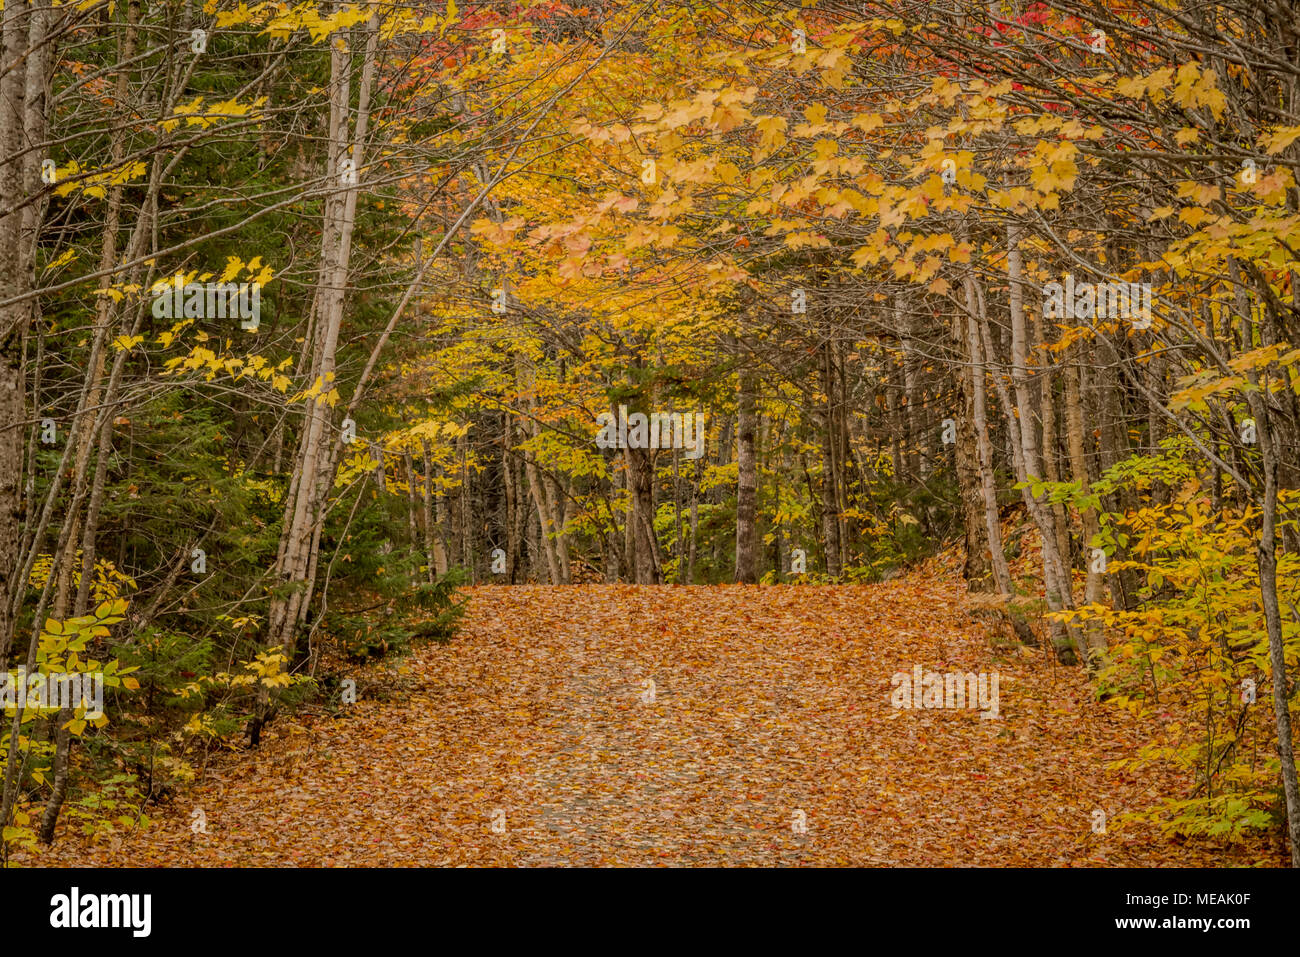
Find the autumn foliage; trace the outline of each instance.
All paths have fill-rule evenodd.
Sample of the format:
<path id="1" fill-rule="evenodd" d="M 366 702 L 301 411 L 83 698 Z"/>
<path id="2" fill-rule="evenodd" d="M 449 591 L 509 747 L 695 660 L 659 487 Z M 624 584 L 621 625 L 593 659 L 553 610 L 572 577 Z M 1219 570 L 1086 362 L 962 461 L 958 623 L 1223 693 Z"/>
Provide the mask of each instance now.
<path id="1" fill-rule="evenodd" d="M 72 808 L 84 854 L 103 854 L 202 778 L 208 762 L 232 762 L 241 784 L 208 800 L 256 823 L 196 852 L 185 822 L 167 810 L 147 862 L 251 862 L 280 812 L 248 810 L 267 795 L 331 793 L 336 819 L 358 803 L 377 809 L 359 828 L 395 860 L 414 852 L 404 760 L 448 790 L 435 863 L 654 862 L 648 848 L 609 837 L 526 852 L 463 842 L 494 802 L 534 808 L 533 835 L 578 825 L 574 791 L 609 793 L 602 757 L 577 761 L 571 706 L 590 688 L 618 761 L 672 767 L 610 812 L 612 831 L 633 832 L 665 792 L 673 821 L 713 821 L 670 852 L 679 860 L 844 863 L 1261 863 L 1300 862 L 1300 795 L 1292 742 L 1300 636 L 1297 491 L 1300 487 L 1300 122 L 1293 27 L 1237 2 L 1115 3 L 464 3 L 34 3 L 4 10 L 0 41 L 0 660 L 55 669 L 113 667 L 109 724 L 91 728 L 82 713 L 5 713 L 3 841 L 31 859 Z M 1005 667 L 1015 678 L 1004 731 L 979 722 L 919 728 L 886 704 L 891 673 L 951 657 Z M 302 715 L 306 735 L 350 769 L 363 736 L 376 734 L 388 764 L 362 791 L 315 758 L 292 787 L 247 752 Z M 412 698 L 327 726 L 360 662 L 407 653 L 395 667 Z M 227 282 L 256 286 L 261 315 L 241 324 L 197 305 L 167 316 L 149 305 L 167 290 Z M 942 767 L 950 748 L 971 756 L 961 813 L 889 776 Z M 653 674 L 671 676 L 686 710 L 656 725 L 617 695 Z M 838 830 L 816 853 L 768 837 L 797 808 Z M 1098 808 L 1163 843 L 1146 849 L 1089 838 Z M 263 852 L 278 862 L 347 863 L 298 834 Z M 782 661 L 798 669 L 793 709 L 755 704 Z M 792 729 L 793 751 L 749 774 L 741 769 L 776 727 Z M 717 789 L 693 796 L 687 741 L 717 759 Z M 473 728 L 493 737 L 490 767 L 466 770 Z M 526 766 L 567 796 L 526 795 L 515 775 Z M 424 713 L 409 703 L 457 681 L 454 701 Z M 528 665 L 561 645 L 570 657 L 529 678 Z M 933 826 L 929 852 L 910 846 L 921 819 Z M 701 593 L 628 586 L 714 585 Z"/>

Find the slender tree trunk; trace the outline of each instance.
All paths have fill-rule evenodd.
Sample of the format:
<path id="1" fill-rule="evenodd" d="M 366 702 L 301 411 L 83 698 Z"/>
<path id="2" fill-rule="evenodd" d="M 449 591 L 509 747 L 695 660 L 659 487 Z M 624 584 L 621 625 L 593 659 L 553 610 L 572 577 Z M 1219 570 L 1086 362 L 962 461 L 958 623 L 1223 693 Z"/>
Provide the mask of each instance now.
<path id="1" fill-rule="evenodd" d="M 1000 596 L 1008 600 L 1013 594 L 1011 577 L 1003 548 L 1000 531 L 1000 520 L 996 493 L 994 465 L 986 412 L 985 367 L 974 305 L 973 280 L 967 275 L 965 282 L 968 309 L 967 324 L 967 349 L 970 360 L 970 371 L 973 423 L 975 430 L 985 528 L 994 583 Z"/>
<path id="2" fill-rule="evenodd" d="M 830 346 L 828 342 L 822 349 L 822 387 L 825 399 L 823 425 L 821 432 L 822 452 L 822 476 L 821 487 L 822 509 L 822 528 L 825 551 L 826 573 L 832 578 L 838 578 L 842 574 L 838 484 L 839 471 L 837 462 L 834 423 L 835 387 Z"/>
<path id="3" fill-rule="evenodd" d="M 441 505 L 441 499 L 434 489 L 434 465 L 427 439 L 422 439 L 424 526 L 426 555 L 429 566 L 429 583 L 448 572 L 447 558 L 443 544 L 442 530 L 445 517 L 445 510 Z"/>
<path id="4" fill-rule="evenodd" d="M 552 586 L 562 584 L 563 580 L 554 532 L 555 528 L 555 518 L 551 511 L 544 492 L 542 478 L 536 465 L 533 461 L 531 453 L 525 453 L 529 489 L 533 505 L 539 516 L 540 527 L 542 531 L 540 543 L 543 550 Z"/>
<path id="5" fill-rule="evenodd" d="M 547 500 L 549 513 L 553 518 L 555 532 L 556 552 L 561 577 L 560 584 L 571 584 L 571 569 L 568 531 L 568 520 L 571 514 L 572 499 L 565 484 L 557 474 L 543 478 L 543 485 Z M 540 427 L 534 423 L 536 434 L 540 434 Z"/>
<path id="6" fill-rule="evenodd" d="M 735 580 L 739 583 L 753 584 L 758 582 L 758 538 L 756 524 L 757 468 L 755 449 L 755 434 L 757 426 L 756 405 L 756 378 L 751 370 L 741 370 L 739 378 L 737 449 L 738 474 L 736 560 Z"/>
<path id="7" fill-rule="evenodd" d="M 986 501 L 982 474 L 979 442 L 975 417 L 975 401 L 970 368 L 960 370 L 959 383 L 962 408 L 956 418 L 955 469 L 961 496 L 965 547 L 963 577 L 970 591 L 985 591 L 997 588 L 997 583 L 993 578 L 993 547 L 1001 553 L 1000 531 L 997 526 L 995 499 L 993 531 L 999 532 L 995 545 L 990 542 L 989 527 L 986 523 Z"/>
<path id="8" fill-rule="evenodd" d="M 1267 403 L 1258 391 L 1249 394 L 1249 403 L 1257 425 L 1257 434 L 1262 452 L 1265 484 L 1261 520 L 1261 534 L 1257 550 L 1262 603 L 1268 639 L 1274 710 L 1292 866 L 1300 868 L 1300 784 L 1297 777 L 1289 699 L 1290 683 L 1287 676 L 1284 644 L 1277 590 L 1276 541 L 1276 520 L 1278 489 L 1277 478 L 1278 465 Z"/>
<path id="9" fill-rule="evenodd" d="M 1080 483 L 1082 495 L 1091 495 L 1089 472 L 1084 449 L 1080 370 L 1072 360 L 1065 368 L 1065 398 L 1067 441 L 1071 469 L 1074 481 Z M 1104 597 L 1105 575 L 1101 564 L 1092 557 L 1092 543 L 1101 530 L 1096 510 L 1086 506 L 1080 512 L 1083 534 L 1083 553 L 1086 571 L 1084 602 L 1091 605 L 1101 603 Z M 1107 650 L 1107 642 L 1101 621 L 1090 618 L 1083 628 L 1090 661 Z M 1070 347 L 1072 354 L 1079 352 L 1078 343 Z"/>
<path id="10" fill-rule="evenodd" d="M 695 569 L 699 524 L 699 489 L 702 481 L 703 471 L 702 459 L 697 459 L 695 465 L 695 475 L 691 485 L 690 522 L 690 540 L 687 561 L 686 584 L 695 584 Z"/>
<path id="11" fill-rule="evenodd" d="M 34 122 L 28 111 L 45 109 L 45 103 L 28 103 L 29 70 L 39 70 L 40 57 L 23 55 L 25 50 L 33 50 L 31 38 L 41 39 L 49 4 L 5 3 L 0 21 L 0 47 L 6 72 L 0 78 L 0 208 L 11 211 L 0 216 L 0 300 L 24 295 L 32 289 L 31 256 L 22 247 L 34 239 L 34 230 L 26 236 L 23 213 L 19 209 L 32 178 L 30 167 L 40 159 L 32 152 L 22 160 L 24 131 L 32 127 L 43 129 L 43 122 Z M 18 543 L 23 540 L 25 514 L 22 487 L 26 403 L 23 343 L 33 306 L 29 300 L 0 308 L 0 666 L 6 667 L 16 625 L 10 612 L 25 586 L 19 559 Z M 7 816 L 0 820 L 0 828 L 7 824 Z M 35 78 L 43 85 L 44 76 Z"/>
<path id="12" fill-rule="evenodd" d="M 1027 335 L 1023 301 L 1018 229 L 1011 226 L 1008 230 L 1008 265 L 1012 368 L 1015 403 L 1010 402 L 1001 379 L 995 376 L 994 382 L 1002 402 L 1018 482 L 1024 483 L 1031 478 L 1043 478 L 1035 422 L 1035 405 L 1030 391 L 1026 365 Z M 1053 613 L 1074 607 L 1069 575 L 1057 548 L 1057 537 L 1050 511 L 1043 503 L 1044 495 L 1035 495 L 1027 486 L 1022 489 L 1022 498 L 1040 534 L 1043 573 L 1048 607 Z M 1049 625 L 1058 657 L 1065 662 L 1075 656 L 1082 661 L 1087 661 L 1087 652 L 1078 628 L 1053 619 Z M 981 328 L 987 342 L 989 336 L 987 319 L 981 298 Z"/>
<path id="13" fill-rule="evenodd" d="M 1046 359 L 1047 353 L 1039 347 L 1037 351 L 1039 359 L 1036 363 L 1039 370 L 1036 377 L 1039 381 L 1039 395 L 1042 412 L 1042 459 L 1045 478 L 1050 482 L 1058 483 L 1062 480 L 1058 460 L 1058 420 L 1051 364 Z M 1068 582 L 1072 578 L 1071 548 L 1068 517 L 1065 505 L 1057 503 L 1050 506 L 1050 515 L 1056 535 L 1057 547 Z M 1045 344 L 1043 324 L 1036 311 L 1032 326 L 1035 345 L 1041 347 Z"/>
<path id="14" fill-rule="evenodd" d="M 1279 464 L 1274 423 L 1277 418 L 1270 407 L 1268 373 L 1252 369 L 1247 374 L 1253 387 L 1247 395 L 1261 453 L 1264 478 L 1264 494 L 1260 517 L 1261 529 L 1257 552 L 1262 607 L 1268 640 L 1274 714 L 1292 866 L 1300 868 L 1300 784 L 1297 775 L 1290 708 L 1291 686 L 1286 670 L 1285 639 L 1282 628 L 1277 587 L 1277 517 Z M 1229 260 L 1230 276 L 1233 281 L 1237 310 L 1243 321 L 1252 314 L 1237 262 Z"/>
<path id="15" fill-rule="evenodd" d="M 519 493 L 515 476 L 511 435 L 513 430 L 511 417 L 507 414 L 504 425 L 502 465 L 506 514 L 505 518 L 506 532 L 506 552 L 507 580 L 512 584 L 516 583 L 516 573 L 519 557 L 519 540 L 516 514 L 520 506 L 518 501 Z"/>
<path id="16" fill-rule="evenodd" d="M 903 408 L 904 412 L 902 433 L 905 437 L 907 474 L 924 482 L 929 472 L 930 457 L 922 454 L 920 438 L 923 432 L 923 425 L 921 419 L 922 409 L 919 386 L 921 363 L 912 334 L 912 317 L 905 310 L 903 302 L 899 299 L 895 303 L 895 315 L 900 329 L 904 330 L 902 339 L 903 353 L 902 369 L 903 375 Z M 898 480 L 903 480 L 902 473 L 896 473 Z"/>
<path id="17" fill-rule="evenodd" d="M 359 178 L 364 159 L 379 32 L 376 18 L 367 22 L 367 40 L 354 127 L 350 132 L 350 59 L 345 41 L 339 35 L 331 43 L 330 116 L 326 179 L 336 190 L 327 201 L 322 236 L 322 258 L 313 312 L 315 327 L 308 335 L 312 364 L 306 386 L 318 385 L 322 396 L 333 388 L 338 344 L 343 318 L 358 194 L 357 179 L 344 180 L 343 163 L 350 160 Z M 333 428 L 331 407 L 322 399 L 307 398 L 304 423 L 285 507 L 285 519 L 276 566 L 276 580 L 282 585 L 270 602 L 267 624 L 267 645 L 279 645 L 292 658 L 299 628 L 310 604 L 314 584 L 309 575 L 324 513 L 324 503 L 330 489 L 341 441 L 338 430 Z M 340 12 L 346 7 L 336 2 L 335 9 Z"/>

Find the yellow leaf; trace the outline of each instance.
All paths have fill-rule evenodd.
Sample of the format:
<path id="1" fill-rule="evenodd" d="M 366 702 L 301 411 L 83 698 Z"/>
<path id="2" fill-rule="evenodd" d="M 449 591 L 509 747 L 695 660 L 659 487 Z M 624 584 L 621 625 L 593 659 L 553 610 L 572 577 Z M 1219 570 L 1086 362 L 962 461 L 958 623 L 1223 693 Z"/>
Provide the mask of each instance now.
<path id="1" fill-rule="evenodd" d="M 1293 142 L 1300 137 L 1300 126 L 1292 126 L 1290 127 L 1279 127 L 1260 136 L 1258 142 L 1271 155 L 1277 155 Z"/>

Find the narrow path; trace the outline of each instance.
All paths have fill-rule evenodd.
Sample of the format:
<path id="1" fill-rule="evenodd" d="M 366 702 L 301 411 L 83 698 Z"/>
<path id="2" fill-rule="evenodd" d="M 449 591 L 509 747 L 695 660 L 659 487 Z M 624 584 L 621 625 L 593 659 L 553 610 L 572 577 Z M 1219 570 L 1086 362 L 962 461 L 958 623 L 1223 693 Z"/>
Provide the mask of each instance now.
<path id="1" fill-rule="evenodd" d="M 360 702 L 343 718 L 276 723 L 261 752 L 224 762 L 119 848 L 89 845 L 68 831 L 46 860 L 55 863 L 239 865 L 1060 865 L 1223 864 L 1207 849 L 1177 844 L 1137 825 L 1093 832 L 1093 811 L 1147 808 L 1157 793 L 1178 793 L 1182 782 L 1105 770 L 1108 762 L 1133 755 L 1145 731 L 1126 716 L 1093 703 L 1081 675 L 1054 667 L 1043 652 L 993 639 L 964 613 L 957 586 L 903 580 L 875 586 L 694 588 L 613 586 L 477 588 L 463 634 L 448 645 L 422 647 L 412 658 L 367 671 L 359 683 Z M 891 708 L 891 676 L 919 665 L 929 671 L 999 673 L 1000 718 L 983 721 L 976 710 L 911 710 Z M 208 833 L 191 831 L 193 809 L 203 808 Z"/>

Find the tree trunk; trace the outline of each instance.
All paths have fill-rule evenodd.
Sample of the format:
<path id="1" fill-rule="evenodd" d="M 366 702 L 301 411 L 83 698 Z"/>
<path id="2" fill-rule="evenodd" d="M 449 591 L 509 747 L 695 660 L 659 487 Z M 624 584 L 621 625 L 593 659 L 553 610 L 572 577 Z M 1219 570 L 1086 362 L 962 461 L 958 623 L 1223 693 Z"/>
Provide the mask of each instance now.
<path id="1" fill-rule="evenodd" d="M 371 90 L 375 72 L 379 22 L 373 18 L 367 24 L 367 39 L 354 128 L 349 138 L 350 87 L 350 56 L 342 35 L 331 41 L 330 116 L 326 179 L 336 189 L 326 202 L 322 235 L 322 254 L 313 313 L 314 325 L 303 346 L 310 349 L 311 365 L 304 386 L 318 385 L 322 395 L 333 388 L 337 349 L 344 313 L 358 191 L 355 180 L 348 182 L 342 178 L 343 161 L 351 160 L 360 177 L 367 137 Z M 314 584 L 309 575 L 312 559 L 341 444 L 338 430 L 333 428 L 331 407 L 322 398 L 306 399 L 306 417 L 293 467 L 293 477 L 285 502 L 284 525 L 274 574 L 280 586 L 270 603 L 265 639 L 268 646 L 281 646 L 292 659 L 299 628 L 309 607 Z M 344 4 L 334 4 L 337 11 L 343 11 Z"/>
<path id="2" fill-rule="evenodd" d="M 1058 483 L 1062 480 L 1058 461 L 1058 420 L 1052 373 L 1052 365 L 1047 359 L 1048 353 L 1040 347 L 1037 351 L 1038 361 L 1039 398 L 1042 411 L 1042 457 L 1044 476 L 1049 482 Z M 1056 535 L 1057 547 L 1068 580 L 1072 580 L 1072 554 L 1069 530 L 1068 514 L 1064 505 L 1059 503 L 1051 505 L 1050 514 Z M 1032 325 L 1035 346 L 1042 347 L 1045 343 L 1043 325 L 1036 310 Z"/>
<path id="3" fill-rule="evenodd" d="M 1089 472 L 1084 449 L 1080 370 L 1072 360 L 1065 368 L 1065 404 L 1068 451 L 1073 480 L 1079 483 L 1084 496 L 1091 494 Z M 1085 507 L 1080 512 L 1083 531 L 1083 545 L 1082 552 L 1087 570 L 1084 599 L 1087 604 L 1100 604 L 1104 597 L 1105 574 L 1092 559 L 1092 542 L 1100 532 L 1100 526 L 1095 508 Z M 1089 662 L 1107 650 L 1107 642 L 1101 621 L 1090 619 L 1083 627 Z M 1080 351 L 1077 343 L 1071 347 L 1071 356 Z"/>
<path id="4" fill-rule="evenodd" d="M 10 211 L 0 216 L 0 300 L 26 295 L 32 289 L 31 253 L 23 247 L 34 242 L 35 231 L 25 229 L 25 215 L 20 209 L 29 186 L 35 186 L 33 168 L 41 159 L 33 149 L 22 159 L 25 133 L 32 128 L 43 129 L 44 98 L 39 103 L 29 102 L 28 89 L 44 83 L 44 76 L 28 77 L 29 71 L 40 72 L 44 59 L 35 54 L 43 35 L 48 3 L 6 3 L 0 22 L 0 45 L 6 72 L 0 78 L 0 208 Z M 22 493 L 23 453 L 26 407 L 23 341 L 33 309 L 32 301 L 22 301 L 0 308 L 0 666 L 6 667 L 16 625 L 10 611 L 25 587 L 17 544 L 23 539 L 25 510 Z M 28 114 L 39 110 L 43 114 L 38 120 Z M 0 820 L 0 828 L 7 824 L 7 818 Z"/>
<path id="5" fill-rule="evenodd" d="M 970 359 L 970 375 L 973 422 L 976 439 L 985 530 L 995 585 L 1000 596 L 1009 600 L 1013 593 L 1010 571 L 1004 554 L 1000 531 L 1000 519 L 996 493 L 994 465 L 986 413 L 985 368 L 974 305 L 973 280 L 968 276 L 965 281 L 968 309 L 967 324 L 967 348 Z"/>
<path id="6" fill-rule="evenodd" d="M 662 580 L 659 573 L 658 544 L 653 528 L 654 505 L 653 498 L 653 469 L 652 460 L 648 450 L 629 448 L 625 450 L 631 507 L 628 519 L 634 548 L 633 561 L 634 582 L 638 584 L 659 584 Z"/>
<path id="7" fill-rule="evenodd" d="M 431 584 L 437 578 L 447 573 L 447 559 L 442 539 L 443 508 L 439 507 L 435 510 L 435 492 L 433 486 L 433 472 L 435 467 L 432 460 L 428 440 L 422 439 L 424 532 L 426 559 L 429 573 L 427 579 Z"/>
<path id="8" fill-rule="evenodd" d="M 755 584 L 758 580 L 758 538 L 756 524 L 757 471 L 755 448 L 755 434 L 757 426 L 756 405 L 756 376 L 748 369 L 740 371 L 739 380 L 737 448 L 738 473 L 736 559 L 735 579 L 738 583 Z"/>
<path id="9" fill-rule="evenodd" d="M 842 574 L 840 529 L 838 499 L 838 467 L 834 423 L 835 387 L 830 346 L 828 342 L 822 349 L 822 388 L 825 399 L 822 434 L 822 474 L 821 489 L 822 511 L 822 530 L 825 550 L 826 574 L 832 578 L 838 578 Z"/>
<path id="10" fill-rule="evenodd" d="M 1268 639 L 1274 710 L 1292 866 L 1300 868 L 1300 783 L 1298 783 L 1289 706 L 1289 685 L 1286 668 L 1284 636 L 1282 630 L 1277 590 L 1276 559 L 1276 516 L 1278 491 L 1277 476 L 1278 466 L 1267 403 L 1259 392 L 1253 391 L 1247 397 L 1257 425 L 1257 435 L 1262 452 L 1265 484 L 1261 521 L 1261 533 L 1257 554 L 1262 603 Z"/>
<path id="11" fill-rule="evenodd" d="M 544 552 L 551 585 L 563 584 L 563 580 L 555 536 L 556 521 L 544 490 L 542 478 L 531 454 L 526 452 L 525 457 L 528 485 L 533 505 L 538 514 L 541 531 L 540 545 Z"/>
<path id="12" fill-rule="evenodd" d="M 1008 266 L 1012 369 L 1015 403 L 1011 403 L 1001 379 L 995 376 L 993 380 L 1001 398 L 1018 482 L 1024 483 L 1032 478 L 1043 479 L 1035 423 L 1035 405 L 1030 390 L 1027 372 L 1027 339 L 1022 287 L 1018 228 L 1008 227 Z M 1035 495 L 1027 485 L 1022 490 L 1022 498 L 1040 534 L 1043 573 L 1047 603 L 1051 613 L 1073 608 L 1070 577 L 1057 548 L 1057 535 L 1050 511 L 1043 503 L 1044 495 Z M 1058 657 L 1065 662 L 1076 656 L 1081 661 L 1087 661 L 1087 652 L 1078 628 L 1053 619 L 1049 625 Z M 988 342 L 988 322 L 981 298 L 980 320 L 982 331 Z"/>
<path id="13" fill-rule="evenodd" d="M 993 531 L 999 534 L 995 540 L 990 540 L 986 509 L 987 503 L 982 475 L 979 441 L 975 416 L 975 389 L 970 372 L 963 370 L 959 376 L 959 392 L 962 408 L 956 418 L 955 469 L 961 496 L 965 549 L 963 576 L 969 591 L 989 591 L 999 587 L 993 576 L 993 547 L 1001 554 L 1000 530 L 996 520 L 996 499 L 993 503 Z"/>

